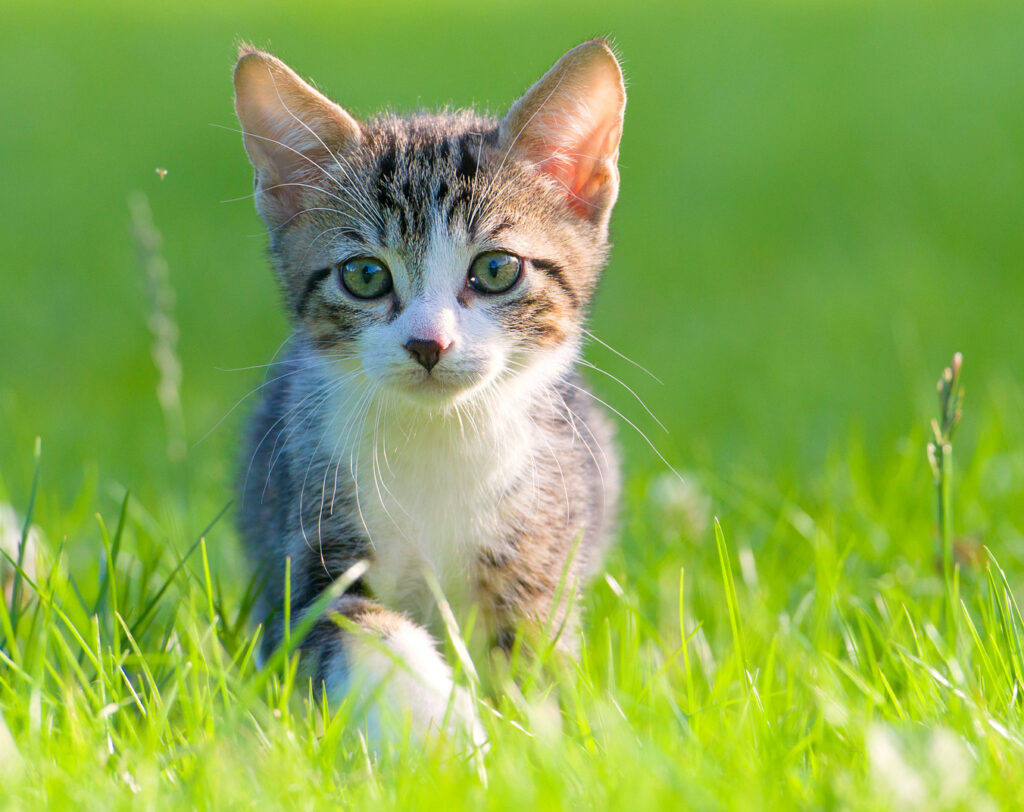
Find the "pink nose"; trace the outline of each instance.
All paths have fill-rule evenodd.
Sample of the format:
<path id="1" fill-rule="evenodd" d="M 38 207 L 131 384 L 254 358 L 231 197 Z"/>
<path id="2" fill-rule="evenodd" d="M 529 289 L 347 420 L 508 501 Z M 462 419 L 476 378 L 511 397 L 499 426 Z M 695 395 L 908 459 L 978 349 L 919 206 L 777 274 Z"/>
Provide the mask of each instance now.
<path id="1" fill-rule="evenodd" d="M 450 342 L 444 345 L 435 340 L 411 338 L 403 346 L 416 360 L 422 366 L 429 372 L 438 362 L 442 354 L 451 346 Z"/>

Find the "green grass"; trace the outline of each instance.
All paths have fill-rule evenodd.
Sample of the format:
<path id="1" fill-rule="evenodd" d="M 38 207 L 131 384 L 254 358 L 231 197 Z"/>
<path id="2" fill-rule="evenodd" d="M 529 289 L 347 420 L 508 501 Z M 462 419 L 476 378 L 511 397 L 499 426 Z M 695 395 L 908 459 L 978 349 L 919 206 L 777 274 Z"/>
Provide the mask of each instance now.
<path id="1" fill-rule="evenodd" d="M 110 0 L 51 8 L 8 0 L 0 27 L 0 158 L 5 190 L 0 201 L 0 496 L 41 529 L 41 562 L 0 611 L 0 805 L 18 808 L 315 806 L 326 802 L 389 808 L 484 805 L 491 807 L 969 809 L 1015 807 L 1024 793 L 1024 626 L 1015 599 L 1024 584 L 1024 349 L 1019 328 L 1024 289 L 1024 8 L 1015 2 L 541 4 L 342 7 L 335 3 L 188 3 L 169 8 Z M 363 746 L 344 704 L 327 717 L 285 660 L 269 671 L 254 668 L 249 583 L 227 505 L 244 404 L 217 423 L 259 380 L 259 371 L 224 372 L 265 362 L 286 334 L 250 201 L 220 203 L 249 193 L 251 177 L 230 114 L 232 42 L 243 37 L 271 47 L 361 115 L 379 107 L 481 103 L 500 110 L 570 44 L 607 31 L 617 37 L 631 85 L 613 258 L 592 318 L 595 333 L 661 377 L 662 387 L 598 344 L 586 356 L 636 389 L 670 431 L 663 435 L 613 379 L 591 375 L 599 394 L 645 431 L 686 480 L 680 484 L 625 422 L 620 431 L 628 462 L 621 540 L 586 597 L 585 643 L 579 663 L 551 663 L 512 682 L 502 662 L 476 662 L 491 749 L 481 763 L 444 747 Z M 946 513 L 955 524 L 938 527 L 936 489 L 927 457 L 936 376 L 955 350 L 963 350 L 966 395 Z M 154 298 L 172 291 L 182 411 L 159 397 L 149 328 Z M 157 253 L 135 254 L 129 201 L 141 189 L 164 240 Z M 168 260 L 167 288 L 152 285 L 154 255 Z M 943 560 L 951 545 L 958 568 L 947 583 Z M 183 430 L 185 457 L 172 447 Z"/>

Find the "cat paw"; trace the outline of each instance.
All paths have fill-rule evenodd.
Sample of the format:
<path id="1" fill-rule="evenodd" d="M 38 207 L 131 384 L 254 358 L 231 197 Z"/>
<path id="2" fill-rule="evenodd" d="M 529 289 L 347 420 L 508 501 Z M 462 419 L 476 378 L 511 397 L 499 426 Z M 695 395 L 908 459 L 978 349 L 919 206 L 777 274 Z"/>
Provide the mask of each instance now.
<path id="1" fill-rule="evenodd" d="M 450 668 L 438 652 L 430 635 L 422 628 L 411 623 L 406 623 L 379 637 L 363 635 L 347 638 L 342 657 L 343 661 L 336 664 L 328 678 L 328 693 L 335 698 L 356 693 L 365 712 L 366 725 L 371 738 L 379 739 L 402 731 L 405 719 L 409 720 L 413 736 L 420 741 L 428 741 L 442 735 L 453 740 L 460 746 L 468 746 L 474 749 L 486 749 L 487 738 L 470 693 L 453 682 Z"/>

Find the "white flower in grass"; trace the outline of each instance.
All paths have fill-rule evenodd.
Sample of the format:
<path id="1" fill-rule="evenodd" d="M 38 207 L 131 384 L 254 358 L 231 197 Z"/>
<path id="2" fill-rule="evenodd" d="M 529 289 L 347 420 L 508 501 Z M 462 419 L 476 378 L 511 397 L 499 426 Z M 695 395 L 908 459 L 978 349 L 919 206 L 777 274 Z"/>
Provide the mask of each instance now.
<path id="1" fill-rule="evenodd" d="M 905 758 L 901 741 L 890 728 L 882 724 L 872 724 L 866 734 L 866 746 L 872 782 L 880 795 L 888 796 L 896 804 L 914 809 L 921 808 L 928 796 L 924 778 Z"/>
<path id="2" fill-rule="evenodd" d="M 961 737 L 947 727 L 936 727 L 930 730 L 917 728 L 900 731 L 884 724 L 874 723 L 869 727 L 865 737 L 870 779 L 875 794 L 894 806 L 908 810 L 938 810 L 951 809 L 996 810 L 995 804 L 984 792 L 972 785 L 976 761 Z"/>
<path id="3" fill-rule="evenodd" d="M 693 542 L 704 539 L 711 523 L 711 497 L 700 485 L 697 474 L 693 473 L 684 473 L 681 478 L 673 473 L 666 473 L 655 477 L 648 487 L 648 497 L 655 510 L 661 526 L 666 535 L 677 538 L 681 536 Z"/>
<path id="4" fill-rule="evenodd" d="M 23 766 L 23 760 L 0 711 L 0 776 L 9 779 L 14 779 L 21 773 Z"/>

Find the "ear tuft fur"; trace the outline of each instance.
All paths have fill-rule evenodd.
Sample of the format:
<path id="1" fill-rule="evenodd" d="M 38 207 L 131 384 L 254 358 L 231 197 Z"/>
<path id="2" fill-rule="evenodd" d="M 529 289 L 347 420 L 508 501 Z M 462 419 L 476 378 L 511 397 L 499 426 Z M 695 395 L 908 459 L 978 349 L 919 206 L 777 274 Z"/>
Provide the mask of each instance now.
<path id="1" fill-rule="evenodd" d="M 254 45 L 246 40 L 243 40 L 238 43 L 237 50 L 236 59 L 240 60 L 245 56 L 251 54 L 264 53 Z"/>

